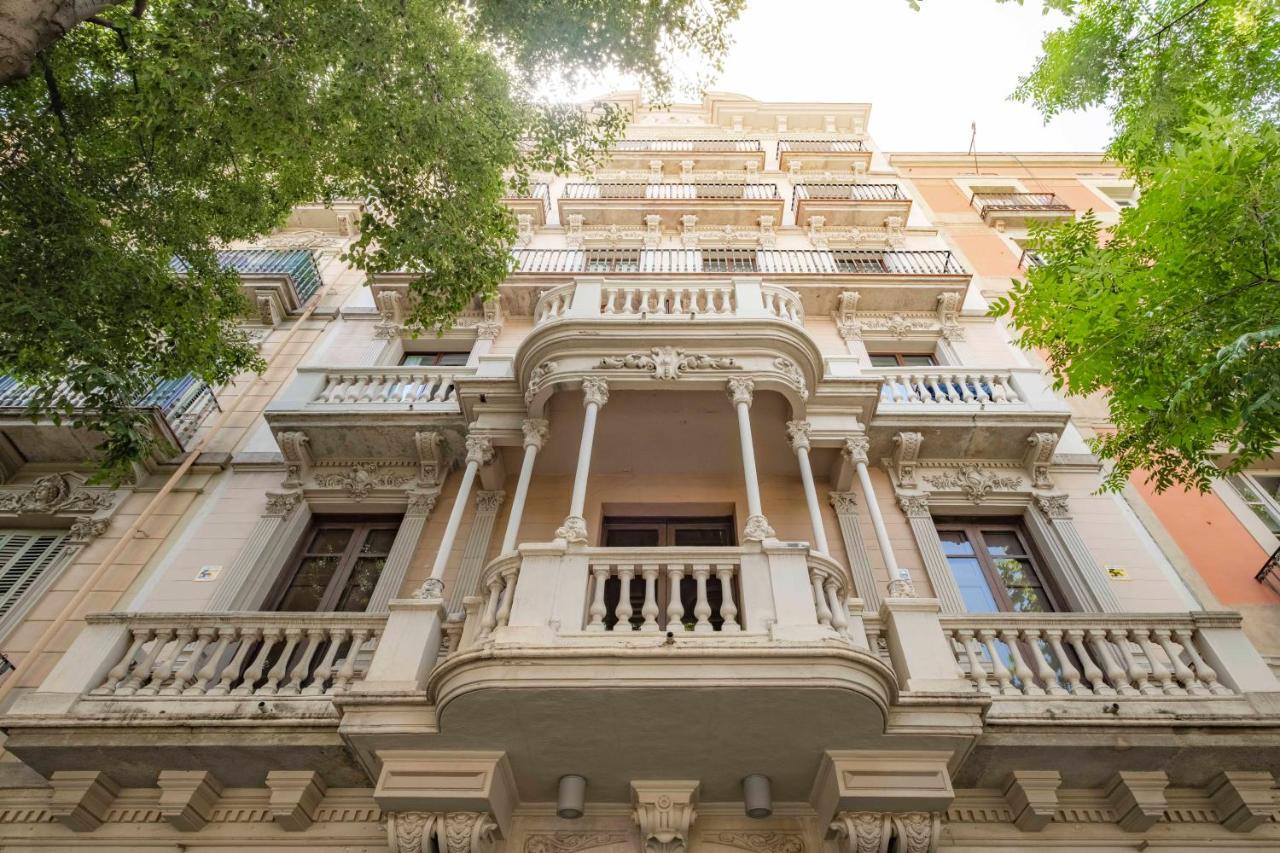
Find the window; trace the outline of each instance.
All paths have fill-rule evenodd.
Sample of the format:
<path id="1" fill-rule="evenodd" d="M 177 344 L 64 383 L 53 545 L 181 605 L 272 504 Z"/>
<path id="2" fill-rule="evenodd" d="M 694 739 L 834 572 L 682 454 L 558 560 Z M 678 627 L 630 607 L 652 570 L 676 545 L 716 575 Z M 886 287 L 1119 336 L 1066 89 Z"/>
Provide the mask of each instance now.
<path id="1" fill-rule="evenodd" d="M 939 363 L 932 353 L 869 353 L 871 365 L 875 367 L 911 367 L 934 366 Z"/>
<path id="2" fill-rule="evenodd" d="M 1280 536 L 1280 474 L 1253 474 L 1228 477 L 1227 481 L 1252 510 L 1266 525 L 1269 531 Z"/>
<path id="3" fill-rule="evenodd" d="M 732 517 L 657 517 L 651 518 L 605 517 L 603 528 L 603 547 L 655 547 L 676 546 L 699 547 L 729 546 L 734 544 L 734 527 Z"/>
<path id="4" fill-rule="evenodd" d="M 7 614 L 13 609 L 23 596 L 59 558 L 67 548 L 67 537 L 64 531 L 0 531 L 0 616 Z"/>
<path id="5" fill-rule="evenodd" d="M 280 611 L 363 612 L 367 607 L 399 528 L 400 519 L 344 519 L 329 518 L 314 521 L 304 537 L 302 549 L 292 560 L 273 601 L 273 609 Z"/>
<path id="6" fill-rule="evenodd" d="M 1010 612 L 1047 612 L 1059 609 L 1041 571 L 1039 560 L 1034 554 L 1021 523 L 1015 520 L 975 520 L 971 521 L 938 522 L 936 526 L 942 547 L 965 603 L 967 613 Z"/>
<path id="7" fill-rule="evenodd" d="M 427 351 L 405 353 L 402 357 L 400 364 L 404 366 L 466 366 L 470 356 L 470 351 Z"/>

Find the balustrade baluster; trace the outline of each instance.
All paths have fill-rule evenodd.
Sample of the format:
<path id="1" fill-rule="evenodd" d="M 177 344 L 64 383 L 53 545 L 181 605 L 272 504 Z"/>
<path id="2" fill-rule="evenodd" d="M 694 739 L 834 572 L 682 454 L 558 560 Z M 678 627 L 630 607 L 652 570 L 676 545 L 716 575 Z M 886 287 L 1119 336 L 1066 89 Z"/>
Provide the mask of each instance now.
<path id="1" fill-rule="evenodd" d="M 345 656 L 333 681 L 333 685 L 330 689 L 331 693 L 344 693 L 354 677 L 359 655 L 365 643 L 369 639 L 370 633 L 369 629 L 360 628 L 352 630 L 352 639 Z"/>
<path id="2" fill-rule="evenodd" d="M 288 663 L 295 647 L 301 636 L 301 629 L 290 627 L 284 630 L 285 644 L 283 649 L 275 663 L 268 672 L 266 681 L 257 692 L 266 695 L 276 695 L 280 684 L 288 671 Z"/>
<path id="3" fill-rule="evenodd" d="M 1096 660 L 1103 669 L 1110 684 L 1119 695 L 1136 695 L 1137 691 L 1129 685 L 1127 672 L 1117 661 L 1118 652 L 1113 652 L 1112 647 L 1107 641 L 1107 635 L 1105 629 L 1097 629 L 1089 628 L 1086 633 L 1089 642 L 1095 653 Z"/>
<path id="4" fill-rule="evenodd" d="M 239 677 L 250 650 L 262 636 L 262 629 L 256 627 L 239 630 L 239 646 L 231 662 L 223 669 L 218 685 L 207 691 L 207 695 L 226 695 L 230 693 L 232 683 Z"/>
<path id="5" fill-rule="evenodd" d="M 327 683 L 335 673 L 335 659 L 343 643 L 347 640 L 349 633 L 346 628 L 336 628 L 327 632 L 328 646 L 320 664 L 314 671 L 310 682 L 302 691 L 302 695 L 319 695 L 325 693 Z"/>
<path id="6" fill-rule="evenodd" d="M 659 612 L 657 597 L 657 580 L 659 573 L 659 567 L 655 564 L 643 564 L 640 569 L 644 580 L 645 596 L 641 611 L 643 619 L 640 629 L 643 632 L 658 632 L 658 623 L 657 619 Z"/>
<path id="7" fill-rule="evenodd" d="M 1023 629 L 1020 633 L 1022 638 L 1030 650 L 1038 679 L 1044 686 L 1045 691 L 1050 695 L 1066 695 L 1068 691 L 1060 685 L 1057 674 L 1046 658 L 1040 644 L 1041 630 L 1034 629 Z"/>
<path id="8" fill-rule="evenodd" d="M 1059 629 L 1047 629 L 1043 632 L 1047 639 L 1052 653 L 1061 668 L 1061 678 L 1067 682 L 1067 692 L 1076 695 L 1084 692 L 1079 671 L 1072 664 L 1062 643 L 1063 631 Z"/>
<path id="9" fill-rule="evenodd" d="M 959 385 L 962 402 L 967 403 L 973 402 L 977 399 L 970 385 L 970 377 L 965 374 L 955 374 L 952 379 Z"/>
<path id="10" fill-rule="evenodd" d="M 678 631 L 683 629 L 683 623 L 684 607 L 681 598 L 681 583 L 684 573 L 682 564 L 668 564 L 667 568 L 668 594 L 669 598 L 667 610 L 667 620 L 666 627 L 667 631 Z"/>
<path id="11" fill-rule="evenodd" d="M 1137 689 L 1137 693 L 1147 695 L 1158 694 L 1160 690 L 1148 681 L 1148 672 L 1134 656 L 1130 647 L 1128 629 L 1108 629 L 1107 636 L 1120 655 L 1128 679 Z"/>
<path id="12" fill-rule="evenodd" d="M 635 575 L 634 565 L 618 565 L 616 571 L 619 582 L 619 598 L 615 613 L 617 621 L 613 630 L 626 631 L 635 630 L 631 623 L 631 619 L 634 611 L 630 597 L 631 582 Z"/>
<path id="13" fill-rule="evenodd" d="M 1174 638 L 1184 649 L 1191 660 L 1191 667 L 1200 681 L 1207 685 L 1210 693 L 1216 695 L 1229 695 L 1235 692 L 1219 682 L 1216 671 L 1203 659 L 1194 643 L 1194 631 L 1182 629 L 1175 629 Z"/>
<path id="14" fill-rule="evenodd" d="M 955 633 L 956 642 L 959 642 L 965 653 L 969 671 L 969 677 L 979 692 L 994 694 L 999 692 L 999 688 L 991 683 L 981 661 L 981 657 L 975 637 L 974 631 L 969 629 L 958 629 Z"/>
<path id="15" fill-rule="evenodd" d="M 707 583 L 711 569 L 710 565 L 704 564 L 694 564 L 692 568 L 692 574 L 695 581 L 696 597 L 693 613 L 695 619 L 694 632 L 709 632 L 714 629 L 709 619 L 712 613 L 707 590 Z"/>
<path id="16" fill-rule="evenodd" d="M 1196 687 L 1200 688 L 1200 694 L 1208 692 L 1199 683 L 1194 674 L 1181 659 L 1181 655 L 1173 648 L 1170 629 L 1155 629 L 1152 633 L 1173 669 L 1174 676 L 1182 688 L 1182 692 L 1196 695 Z"/>
<path id="17" fill-rule="evenodd" d="M 205 663 L 195 674 L 193 682 L 183 690 L 183 695 L 205 695 L 219 672 L 228 647 L 235 637 L 236 629 L 231 627 L 222 627 L 210 630 L 216 632 L 218 639 L 212 651 L 207 657 Z"/>
<path id="18" fill-rule="evenodd" d="M 1082 666 L 1084 678 L 1095 695 L 1114 695 L 1114 690 L 1107 684 L 1102 671 L 1095 663 L 1092 655 L 1084 644 L 1085 630 L 1072 628 L 1065 631 L 1066 640 L 1074 651 Z"/>
<path id="19" fill-rule="evenodd" d="M 923 402 L 919 388 L 919 375 L 912 373 L 905 376 L 905 381 L 908 398 L 908 402 L 917 403 Z"/>
<path id="20" fill-rule="evenodd" d="M 1003 395 L 1004 401 L 1009 403 L 1022 402 L 1021 397 L 1014 388 L 1012 382 L 1012 378 L 1010 374 L 1001 374 L 997 379 Z"/>
<path id="21" fill-rule="evenodd" d="M 997 374 L 992 374 L 989 378 L 989 395 L 993 403 L 999 404 L 1008 402 L 1000 376 Z"/>
<path id="22" fill-rule="evenodd" d="M 627 288 L 625 292 L 625 304 L 622 313 L 628 315 L 636 313 L 634 302 L 634 298 L 636 294 L 636 288 Z"/>
<path id="23" fill-rule="evenodd" d="M 257 689 L 257 682 L 263 677 L 270 654 L 282 634 L 282 629 L 275 627 L 264 627 L 261 632 L 262 637 L 261 646 L 253 661 L 245 672 L 240 685 L 232 691 L 232 695 L 253 695 Z"/>
<path id="24" fill-rule="evenodd" d="M 512 567 L 502 572 L 503 585 L 502 592 L 496 616 L 496 627 L 504 627 L 508 625 L 513 603 L 515 585 L 519 567 Z"/>
<path id="25" fill-rule="evenodd" d="M 187 660 L 174 676 L 170 684 L 160 690 L 160 695 L 180 695 L 195 677 L 196 669 L 206 648 L 216 633 L 216 629 L 211 626 L 198 628 L 196 635 L 196 642 Z"/>
<path id="26" fill-rule="evenodd" d="M 615 287 L 608 287 L 605 292 L 606 299 L 602 313 L 606 315 L 614 315 L 617 311 L 616 303 L 619 289 Z"/>
<path id="27" fill-rule="evenodd" d="M 987 403 L 991 402 L 989 377 L 985 374 L 976 374 L 973 378 L 976 399 L 980 403 Z"/>
<path id="28" fill-rule="evenodd" d="M 176 637 L 170 652 L 162 657 L 153 669 L 149 683 L 139 688 L 136 695 L 157 695 L 166 684 L 177 666 L 177 662 L 185 649 L 195 635 L 195 629 L 189 626 L 184 626 L 176 630 Z"/>
<path id="29" fill-rule="evenodd" d="M 735 600 L 732 586 L 735 568 L 732 564 L 717 564 L 715 568 L 716 576 L 720 580 L 721 598 L 720 614 L 723 621 L 721 632 L 739 631 L 742 627 L 738 617 L 739 609 Z"/>
<path id="30" fill-rule="evenodd" d="M 302 687 L 311 672 L 314 658 L 324 640 L 325 630 L 318 627 L 306 628 L 307 641 L 295 665 L 289 673 L 287 682 L 282 685 L 279 690 L 279 695 L 300 695 Z"/>
<path id="31" fill-rule="evenodd" d="M 1025 661 L 1018 644 L 1018 630 L 1006 628 L 999 630 L 999 636 L 1006 647 L 1013 667 L 1014 674 L 1021 686 L 1021 692 L 1026 695 L 1044 695 L 1044 690 L 1034 681 L 1034 674 Z"/>
<path id="32" fill-rule="evenodd" d="M 945 393 L 940 386 L 940 377 L 933 374 L 926 374 L 924 377 L 924 388 L 927 393 L 928 401 L 934 403 L 939 403 L 946 402 L 946 397 Z"/>
<path id="33" fill-rule="evenodd" d="M 153 636 L 151 629 L 143 628 L 135 628 L 130 631 L 133 638 L 130 647 L 119 661 L 108 673 L 104 682 L 99 686 L 91 691 L 91 695 L 101 695 L 115 692 L 125 677 L 143 645 Z"/>
<path id="34" fill-rule="evenodd" d="M 823 583 L 824 577 L 815 570 L 811 568 L 810 576 L 818 623 L 824 627 L 831 627 L 832 613 L 827 604 Z"/>
<path id="35" fill-rule="evenodd" d="M 844 606 L 844 602 L 840 594 L 838 582 L 835 578 L 827 577 L 823 584 L 829 610 L 831 614 L 830 620 L 831 626 L 840 636 L 846 636 L 849 624 L 849 618 Z"/>
<path id="36" fill-rule="evenodd" d="M 116 690 L 116 695 L 131 695 L 139 691 L 139 688 L 149 680 L 158 658 L 165 647 L 170 643 L 174 636 L 174 628 L 156 630 L 153 644 L 139 665 L 135 667 L 128 681 Z"/>
<path id="37" fill-rule="evenodd" d="M 485 640 L 497 625 L 497 612 L 500 601 L 502 586 L 502 579 L 500 575 L 495 575 L 489 579 L 486 585 L 488 592 L 478 631 L 477 640 Z"/>
<path id="38" fill-rule="evenodd" d="M 591 568 L 593 576 L 593 599 L 589 611 L 589 623 L 586 629 L 590 631 L 601 631 L 606 630 L 604 619 L 607 613 L 605 602 L 605 590 L 606 582 L 611 572 L 610 567 L 606 565 L 596 565 Z"/>
<path id="39" fill-rule="evenodd" d="M 978 635 L 987 650 L 992 663 L 992 668 L 999 687 L 999 692 L 1004 695 L 1019 695 L 1021 691 L 1013 685 L 1011 675 L 1004 663 L 996 644 L 997 634 L 994 629 L 980 629 Z"/>
<path id="40" fill-rule="evenodd" d="M 1142 628 L 1134 628 L 1133 634 L 1146 659 L 1152 677 L 1157 683 L 1159 692 L 1168 695 L 1174 695 L 1182 692 L 1180 688 L 1174 681 L 1172 671 L 1164 665 L 1160 659 L 1160 653 L 1150 639 L 1150 633 L 1148 629 Z"/>
<path id="41" fill-rule="evenodd" d="M 669 290 L 671 297 L 670 314 L 680 314 L 685 313 L 684 302 L 685 288 L 674 287 Z"/>

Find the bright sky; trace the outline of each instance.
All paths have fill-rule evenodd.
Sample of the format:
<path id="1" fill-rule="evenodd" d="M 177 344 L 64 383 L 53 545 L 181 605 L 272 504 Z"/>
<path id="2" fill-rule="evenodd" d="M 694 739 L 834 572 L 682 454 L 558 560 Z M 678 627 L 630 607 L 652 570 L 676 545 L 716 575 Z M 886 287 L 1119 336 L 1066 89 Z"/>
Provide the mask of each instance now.
<path id="1" fill-rule="evenodd" d="M 1046 126 L 1035 108 L 1008 100 L 1020 77 L 1032 68 L 1043 34 L 1066 20 L 1058 14 L 1042 15 L 1039 0 L 999 3 L 994 0 L 922 0 L 922 11 L 912 11 L 906 0 L 749 0 L 745 11 L 732 30 L 735 39 L 723 73 L 711 87 L 764 100 L 869 101 L 872 105 L 869 131 L 882 149 L 891 151 L 968 150 L 972 123 L 976 121 L 978 151 L 1092 151 L 1102 149 L 1111 136 L 1106 112 L 1097 110 L 1060 117 Z M 588 94 L 601 94 L 598 84 Z"/>

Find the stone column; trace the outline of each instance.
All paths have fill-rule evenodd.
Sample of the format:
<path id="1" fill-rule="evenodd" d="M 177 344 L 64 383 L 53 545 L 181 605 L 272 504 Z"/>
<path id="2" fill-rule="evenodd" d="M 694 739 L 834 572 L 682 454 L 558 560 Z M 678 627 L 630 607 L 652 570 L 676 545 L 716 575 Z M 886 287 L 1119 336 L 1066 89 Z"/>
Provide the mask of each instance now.
<path id="1" fill-rule="evenodd" d="M 454 542 L 479 468 L 493 459 L 494 451 L 490 441 L 487 437 L 471 435 L 466 438 L 465 467 L 452 510 L 438 548 L 430 576 L 423 584 L 420 590 L 421 597 L 434 599 L 443 598 L 444 586 L 443 577 Z"/>
<path id="2" fill-rule="evenodd" d="M 556 531 L 555 536 L 568 542 L 587 543 L 588 537 L 584 515 L 586 491 L 596 424 L 599 410 L 607 403 L 609 394 L 605 379 L 590 377 L 582 381 L 585 413 L 569 514 L 562 526 Z"/>
<path id="3" fill-rule="evenodd" d="M 524 456 L 500 552 L 505 555 L 516 549 L 519 530 L 537 454 L 545 444 L 549 430 L 548 420 L 543 419 L 525 419 L 522 424 L 524 435 Z"/>
<path id="4" fill-rule="evenodd" d="M 915 539 L 923 560 L 927 576 L 944 613 L 966 613 L 964 601 L 942 548 L 940 540 L 929 509 L 927 495 L 899 495 L 898 502 L 901 509 L 907 516 Z"/>
<path id="5" fill-rule="evenodd" d="M 477 594 L 480 577 L 486 562 L 486 558 L 497 514 L 505 497 L 505 493 L 501 491 L 477 491 L 476 496 L 476 511 L 463 554 L 458 579 L 447 599 L 449 614 L 461 612 L 464 597 Z"/>
<path id="6" fill-rule="evenodd" d="M 1069 511 L 1067 495 L 1038 495 L 1035 499 L 1036 506 L 1048 519 L 1050 525 L 1061 541 L 1084 587 L 1092 598 L 1095 605 L 1100 612 L 1122 612 L 1123 608 L 1111 588 L 1105 570 L 1097 563 L 1084 540 L 1075 527 Z"/>
<path id="7" fill-rule="evenodd" d="M 848 460 L 854 465 L 872 523 L 875 535 L 891 580 L 896 579 L 899 574 L 899 568 L 892 547 L 884 520 L 879 508 L 867 467 L 869 442 L 865 435 L 857 435 L 846 440 L 843 452 Z"/>
<path id="8" fill-rule="evenodd" d="M 882 598 L 876 583 L 867 552 L 863 543 L 856 514 L 857 501 L 853 492 L 832 492 L 827 496 L 836 513 L 849 564 L 856 588 L 855 595 L 862 599 L 868 612 L 874 613 L 878 611 Z"/>
<path id="9" fill-rule="evenodd" d="M 420 540 L 424 526 L 437 502 L 438 491 L 409 491 L 406 510 L 371 597 L 366 612 L 386 612 L 390 601 L 396 597 L 402 585 L 414 552 Z"/>
<path id="10" fill-rule="evenodd" d="M 748 515 L 743 534 L 744 540 L 760 540 L 772 538 L 775 534 L 763 513 L 754 454 L 754 447 L 750 422 L 750 408 L 753 398 L 754 384 L 751 379 L 734 377 L 728 380 L 728 394 L 736 409 L 747 499 Z"/>
<path id="11" fill-rule="evenodd" d="M 814 483 L 809 455 L 810 447 L 810 423 L 806 421 L 791 421 L 786 424 L 790 444 L 796 453 L 812 530 L 814 548 L 820 553 L 829 555 L 829 548 Z"/>

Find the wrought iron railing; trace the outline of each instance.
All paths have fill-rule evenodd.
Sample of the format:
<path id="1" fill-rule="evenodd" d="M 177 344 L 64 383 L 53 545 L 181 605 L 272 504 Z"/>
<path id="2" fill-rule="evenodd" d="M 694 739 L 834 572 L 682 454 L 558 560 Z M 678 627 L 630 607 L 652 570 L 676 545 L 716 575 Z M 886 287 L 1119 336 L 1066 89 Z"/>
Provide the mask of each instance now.
<path id="1" fill-rule="evenodd" d="M 823 183 L 797 184 L 793 190 L 792 207 L 795 208 L 800 201 L 809 199 L 822 200 L 881 201 L 904 201 L 908 199 L 897 184 Z"/>
<path id="2" fill-rule="evenodd" d="M 621 274 L 652 274 L 656 273 L 697 274 L 749 273 L 803 275 L 937 275 L 957 276 L 968 274 L 949 250 L 787 250 L 745 249 L 519 249 L 513 253 L 517 264 L 514 274 L 594 273 Z"/>
<path id="3" fill-rule="evenodd" d="M 1019 268 L 1024 269 L 1030 269 L 1044 265 L 1045 261 L 1038 253 L 1029 249 L 1025 249 L 1022 253 L 1019 260 Z"/>
<path id="4" fill-rule="evenodd" d="M 1073 209 L 1051 193 L 973 193 L 970 203 L 980 214 L 990 211 L 1058 211 L 1069 212 Z"/>
<path id="5" fill-rule="evenodd" d="M 762 150 L 759 140 L 747 139 L 626 139 L 617 141 L 610 147 L 613 152 L 731 152 L 753 152 Z"/>
<path id="6" fill-rule="evenodd" d="M 517 191 L 508 192 L 505 198 L 522 200 L 523 199 L 541 200 L 545 214 L 549 214 L 551 206 L 550 195 L 550 186 L 544 182 L 535 182 L 527 185 L 527 189 L 523 192 Z"/>
<path id="7" fill-rule="evenodd" d="M 230 269 L 241 275 L 282 275 L 290 279 L 299 304 L 305 303 L 321 286 L 321 277 L 312 252 L 304 249 L 248 249 L 244 250 L 225 250 L 217 253 L 218 260 L 224 269 Z M 185 272 L 188 266 L 181 260 L 176 258 L 170 263 L 177 272 Z"/>
<path id="8" fill-rule="evenodd" d="M 783 140 L 778 142 L 777 150 L 779 155 L 785 152 L 840 153 L 854 153 L 867 151 L 866 145 L 861 140 Z"/>
<path id="9" fill-rule="evenodd" d="M 571 183 L 566 185 L 562 198 L 568 200 L 617 199 L 647 199 L 666 200 L 697 199 L 737 199 L 756 200 L 780 198 L 777 186 L 771 183 L 678 183 L 604 182 L 598 183 Z"/>
<path id="10" fill-rule="evenodd" d="M 1259 570 L 1255 575 L 1255 580 L 1261 583 L 1267 582 L 1269 578 L 1276 579 L 1280 579 L 1280 548 L 1277 548 L 1267 559 Z"/>

